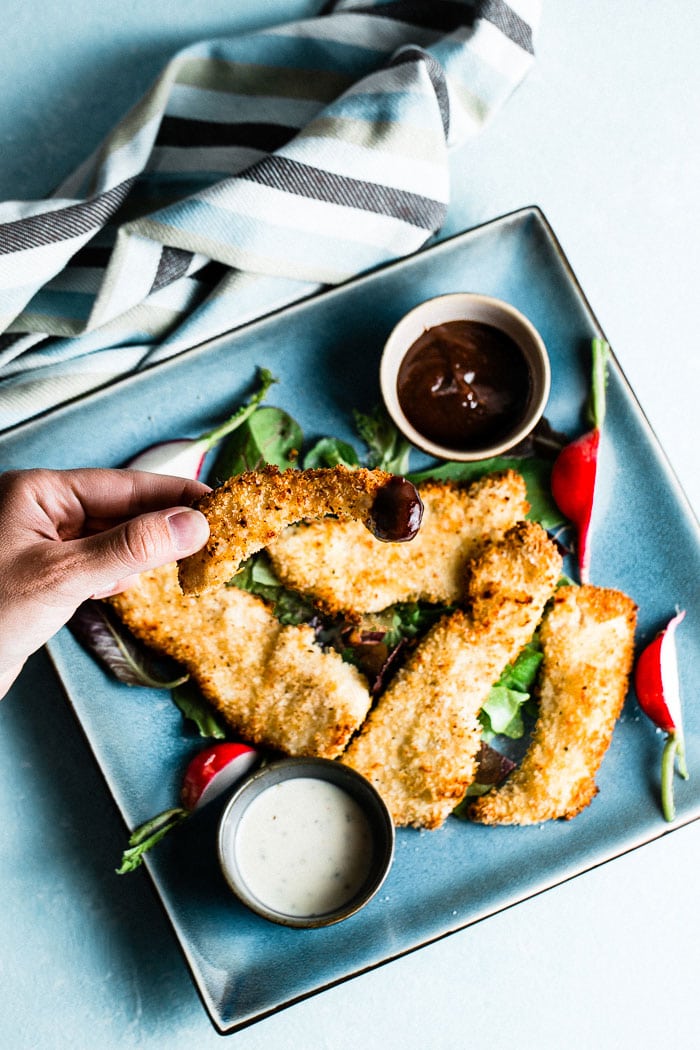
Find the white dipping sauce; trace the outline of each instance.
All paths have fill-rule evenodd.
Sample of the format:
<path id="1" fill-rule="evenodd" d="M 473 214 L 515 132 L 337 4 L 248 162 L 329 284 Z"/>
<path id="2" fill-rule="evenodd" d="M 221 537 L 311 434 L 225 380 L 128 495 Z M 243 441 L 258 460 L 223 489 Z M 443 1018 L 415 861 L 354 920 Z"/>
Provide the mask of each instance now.
<path id="1" fill-rule="evenodd" d="M 249 890 L 268 908 L 290 916 L 314 916 L 330 912 L 348 902 L 361 887 L 369 872 L 372 858 L 372 836 L 366 816 L 356 801 L 341 788 L 324 780 L 307 777 L 301 777 L 281 781 L 262 792 L 247 807 L 240 820 L 235 836 L 234 847 L 240 873 Z"/>

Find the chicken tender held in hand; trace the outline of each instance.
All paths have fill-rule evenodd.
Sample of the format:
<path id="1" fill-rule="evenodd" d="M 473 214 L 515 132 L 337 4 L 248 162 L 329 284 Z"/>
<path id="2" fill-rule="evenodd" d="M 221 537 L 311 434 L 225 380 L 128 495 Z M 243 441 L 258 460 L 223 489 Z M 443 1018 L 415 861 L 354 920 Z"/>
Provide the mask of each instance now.
<path id="1" fill-rule="evenodd" d="M 179 578 L 184 595 L 200 594 L 222 585 L 231 579 L 245 559 L 266 546 L 289 525 L 305 519 L 317 519 L 332 515 L 341 520 L 358 519 L 381 541 L 402 541 L 412 539 L 418 531 L 422 515 L 422 503 L 413 485 L 405 480 L 380 470 L 352 469 L 341 466 L 308 470 L 289 469 L 282 472 L 276 467 L 268 466 L 258 471 L 249 471 L 235 476 L 197 501 L 195 505 L 209 520 L 211 537 L 203 548 L 180 563 Z"/>
<path id="2" fill-rule="evenodd" d="M 469 817 L 484 824 L 531 824 L 557 818 L 572 818 L 588 805 L 598 790 L 594 780 L 610 741 L 626 695 L 632 661 L 636 610 L 633 600 L 618 591 L 585 585 L 559 588 L 540 632 L 544 655 L 539 686 L 540 712 L 529 747 L 520 766 L 513 772 L 505 784 L 476 800 L 469 808 Z"/>
<path id="3" fill-rule="evenodd" d="M 396 824 L 438 828 L 464 796 L 474 778 L 482 731 L 477 717 L 492 686 L 532 636 L 558 580 L 563 559 L 543 529 L 533 522 L 521 522 L 499 539 L 491 542 L 472 562 L 467 589 L 468 614 L 461 609 L 442 618 L 427 634 L 391 683 L 341 759 L 371 780 L 386 802 Z"/>

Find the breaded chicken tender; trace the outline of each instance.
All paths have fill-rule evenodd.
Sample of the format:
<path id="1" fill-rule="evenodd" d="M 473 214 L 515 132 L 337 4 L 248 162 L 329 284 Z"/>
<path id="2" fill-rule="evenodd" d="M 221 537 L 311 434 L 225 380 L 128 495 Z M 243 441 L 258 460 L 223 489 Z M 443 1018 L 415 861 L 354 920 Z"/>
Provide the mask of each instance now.
<path id="1" fill-rule="evenodd" d="M 531 637 L 558 580 L 563 559 L 540 525 L 523 521 L 492 541 L 475 557 L 468 572 L 467 597 L 470 612 L 459 610 L 444 617 L 430 630 L 391 683 L 341 759 L 371 780 L 385 801 L 397 825 L 438 828 L 464 796 L 474 778 L 481 735 L 478 715 L 493 683 Z"/>
<path id="2" fill-rule="evenodd" d="M 423 601 L 455 605 L 463 596 L 466 564 L 480 542 L 500 533 L 525 517 L 529 508 L 525 483 L 521 475 L 511 470 L 488 476 L 464 487 L 448 482 L 427 482 L 418 488 L 424 507 L 421 529 L 411 544 L 385 544 L 375 539 L 359 522 L 325 520 L 289 527 L 267 547 L 277 577 L 288 587 L 306 595 L 331 615 L 341 612 L 355 616 L 380 611 L 397 602 Z"/>
<path id="3" fill-rule="evenodd" d="M 351 469 L 341 466 L 308 470 L 289 469 L 281 472 L 277 467 L 267 466 L 258 471 L 248 471 L 235 476 L 197 501 L 194 506 L 208 518 L 211 534 L 203 549 L 180 562 L 179 579 L 184 594 L 200 594 L 224 584 L 231 579 L 246 558 L 266 546 L 289 525 L 305 519 L 316 519 L 331 515 L 341 520 L 358 519 L 367 529 L 386 539 L 384 523 L 377 519 L 392 513 L 392 506 L 405 509 L 406 499 L 415 498 L 414 521 L 406 521 L 412 530 L 401 539 L 411 538 L 420 524 L 420 502 L 412 485 L 381 470 Z M 404 486 L 400 500 L 382 498 L 397 485 Z"/>
<path id="4" fill-rule="evenodd" d="M 261 599 L 232 586 L 201 597 L 183 596 L 178 585 L 175 563 L 141 574 L 133 587 L 109 600 L 121 619 L 137 638 L 180 662 L 190 673 L 206 699 L 222 714 L 233 730 L 249 742 L 281 750 L 291 755 L 337 757 L 366 715 L 371 700 L 364 677 L 334 651 L 323 651 L 315 642 L 311 626 L 282 626 Z"/>
<path id="5" fill-rule="evenodd" d="M 520 766 L 514 771 L 504 785 L 475 801 L 468 811 L 473 820 L 488 824 L 532 824 L 555 818 L 572 818 L 588 805 L 598 790 L 594 780 L 610 741 L 625 698 L 632 661 L 636 611 L 635 603 L 622 592 L 585 585 L 559 588 L 540 632 L 544 656 L 539 687 L 540 711 L 529 748 Z"/>

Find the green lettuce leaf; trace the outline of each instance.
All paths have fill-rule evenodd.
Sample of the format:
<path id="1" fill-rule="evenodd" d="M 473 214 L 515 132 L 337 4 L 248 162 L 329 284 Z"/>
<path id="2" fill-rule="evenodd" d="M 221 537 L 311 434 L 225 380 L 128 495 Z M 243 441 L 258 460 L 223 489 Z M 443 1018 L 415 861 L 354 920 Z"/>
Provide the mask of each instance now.
<path id="1" fill-rule="evenodd" d="M 157 815 L 135 829 L 128 840 L 129 846 L 122 854 L 121 865 L 115 872 L 120 875 L 129 873 L 137 869 L 142 863 L 144 854 L 150 850 L 171 830 L 189 816 L 189 812 L 179 806 Z"/>
<path id="2" fill-rule="evenodd" d="M 339 439 L 326 437 L 320 439 L 305 455 L 303 465 L 305 469 L 326 468 L 341 465 L 351 468 L 358 467 L 360 463 L 358 455 L 354 447 Z"/>
<path id="3" fill-rule="evenodd" d="M 207 447 L 212 449 L 224 438 L 242 426 L 249 417 L 258 409 L 265 397 L 270 387 L 279 381 L 267 368 L 258 368 L 258 375 L 259 389 L 245 402 L 238 408 L 236 412 L 221 424 L 201 436 L 199 440 L 207 443 Z"/>
<path id="4" fill-rule="evenodd" d="M 196 686 L 191 681 L 182 684 L 172 689 L 171 694 L 173 701 L 180 711 L 185 719 L 194 723 L 201 737 L 208 738 L 225 739 L 226 735 L 225 726 L 209 703 L 204 699 Z"/>
<path id="5" fill-rule="evenodd" d="M 384 625 L 387 631 L 384 643 L 391 649 L 400 643 L 402 639 L 412 639 L 425 632 L 444 615 L 453 610 L 451 606 L 407 602 L 397 604 L 389 608 L 379 619 L 385 619 Z"/>
<path id="6" fill-rule="evenodd" d="M 488 743 L 497 735 L 502 735 L 512 739 L 519 739 L 524 735 L 525 728 L 522 715 L 524 711 L 532 715 L 531 693 L 543 658 L 537 638 L 523 648 L 514 662 L 505 669 L 498 681 L 491 689 L 480 714 L 480 720 L 483 728 L 482 739 Z"/>
<path id="7" fill-rule="evenodd" d="M 487 700 L 480 715 L 483 728 L 482 738 L 488 742 L 496 735 L 502 735 L 512 739 L 519 739 L 524 733 L 524 725 L 521 712 L 522 704 L 529 698 L 529 694 L 507 688 L 501 685 L 495 685 L 491 689 Z"/>
<path id="8" fill-rule="evenodd" d="M 301 595 L 284 587 L 276 576 L 265 553 L 259 552 L 248 559 L 237 574 L 230 580 L 228 585 L 237 587 L 262 598 L 272 606 L 273 613 L 282 624 L 293 625 L 310 622 L 314 618 L 316 611 L 312 603 Z"/>
<path id="9" fill-rule="evenodd" d="M 297 422 L 284 410 L 270 406 L 263 406 L 256 409 L 230 437 L 223 442 L 214 463 L 210 478 L 214 484 L 244 471 L 260 469 L 265 464 L 275 464 L 282 470 L 295 465 L 303 440 L 303 433 Z"/>

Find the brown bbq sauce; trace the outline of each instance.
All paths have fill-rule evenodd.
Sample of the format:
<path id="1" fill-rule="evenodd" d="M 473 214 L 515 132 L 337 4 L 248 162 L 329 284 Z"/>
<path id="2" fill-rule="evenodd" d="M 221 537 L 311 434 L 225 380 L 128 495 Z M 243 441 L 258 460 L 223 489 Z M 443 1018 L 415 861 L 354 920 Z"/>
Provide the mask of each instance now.
<path id="1" fill-rule="evenodd" d="M 413 539 L 420 527 L 423 510 L 423 504 L 414 485 L 401 476 L 394 476 L 382 485 L 375 495 L 371 511 L 371 532 L 377 539 L 389 542 L 404 542 Z"/>
<path id="2" fill-rule="evenodd" d="M 459 451 L 476 451 L 507 439 L 524 417 L 531 396 L 532 378 L 525 357 L 515 341 L 500 329 L 482 322 L 459 320 L 444 323 L 425 330 L 409 349 L 400 367 L 397 378 L 397 396 L 405 416 L 419 433 L 436 444 Z"/>

